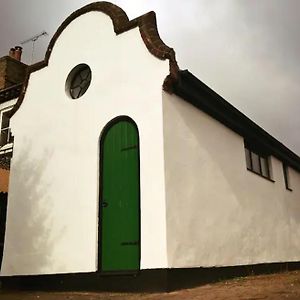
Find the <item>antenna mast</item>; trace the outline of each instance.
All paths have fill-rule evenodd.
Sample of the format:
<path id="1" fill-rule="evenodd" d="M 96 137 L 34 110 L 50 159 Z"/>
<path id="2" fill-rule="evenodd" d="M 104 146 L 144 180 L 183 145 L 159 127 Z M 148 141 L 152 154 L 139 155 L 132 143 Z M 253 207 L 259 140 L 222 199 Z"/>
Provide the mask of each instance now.
<path id="1" fill-rule="evenodd" d="M 20 42 L 21 45 L 28 44 L 26 43 L 32 42 L 32 48 L 31 63 L 33 63 L 34 52 L 35 48 L 35 43 L 39 38 L 43 36 L 47 36 L 48 34 L 45 30 L 43 31 L 42 32 L 35 35 L 27 39 L 22 41 L 23 42 Z"/>

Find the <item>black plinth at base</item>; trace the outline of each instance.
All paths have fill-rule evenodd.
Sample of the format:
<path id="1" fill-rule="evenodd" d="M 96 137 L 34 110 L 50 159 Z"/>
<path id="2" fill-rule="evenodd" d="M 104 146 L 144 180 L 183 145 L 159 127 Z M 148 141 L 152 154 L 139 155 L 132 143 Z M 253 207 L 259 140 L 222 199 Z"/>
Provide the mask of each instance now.
<path id="1" fill-rule="evenodd" d="M 226 267 L 199 268 L 163 269 L 156 269 L 142 270 L 138 273 L 122 274 L 123 273 L 115 274 L 86 273 L 48 275 L 28 276 L 0 277 L 2 289 L 9 290 L 68 291 L 107 291 L 130 292 L 143 292 L 170 291 L 178 289 L 195 287 L 202 284 L 214 282 L 231 278 L 288 271 L 300 269 L 300 262 L 289 262 L 285 263 L 274 263 Z"/>

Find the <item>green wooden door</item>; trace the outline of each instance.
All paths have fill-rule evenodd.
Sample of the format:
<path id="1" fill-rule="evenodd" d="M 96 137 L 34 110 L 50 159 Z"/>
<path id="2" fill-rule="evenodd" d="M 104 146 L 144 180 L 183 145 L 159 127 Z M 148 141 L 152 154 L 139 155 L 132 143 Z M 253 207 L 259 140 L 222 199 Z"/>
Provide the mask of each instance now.
<path id="1" fill-rule="evenodd" d="M 100 247 L 99 251 L 102 271 L 130 271 L 139 269 L 140 261 L 140 204 L 139 175 L 139 141 L 137 128 L 133 122 L 129 120 L 120 120 L 115 123 L 104 132 L 101 143 L 102 163 L 101 169 L 102 171 L 102 195 L 100 201 Z"/>

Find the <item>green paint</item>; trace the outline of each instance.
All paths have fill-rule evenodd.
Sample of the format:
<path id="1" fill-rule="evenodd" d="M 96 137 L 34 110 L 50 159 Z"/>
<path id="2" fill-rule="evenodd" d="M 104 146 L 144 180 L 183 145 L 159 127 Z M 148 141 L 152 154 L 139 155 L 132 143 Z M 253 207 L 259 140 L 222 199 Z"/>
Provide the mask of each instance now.
<path id="1" fill-rule="evenodd" d="M 138 270 L 140 261 L 140 243 L 139 238 L 140 234 L 139 229 L 140 224 L 139 197 L 139 157 L 138 132 L 136 127 L 132 122 L 126 121 L 120 121 L 111 126 L 103 138 L 103 167 L 102 198 L 100 204 L 102 207 L 102 227 L 101 234 L 102 241 L 101 257 L 102 271 L 115 271 Z"/>

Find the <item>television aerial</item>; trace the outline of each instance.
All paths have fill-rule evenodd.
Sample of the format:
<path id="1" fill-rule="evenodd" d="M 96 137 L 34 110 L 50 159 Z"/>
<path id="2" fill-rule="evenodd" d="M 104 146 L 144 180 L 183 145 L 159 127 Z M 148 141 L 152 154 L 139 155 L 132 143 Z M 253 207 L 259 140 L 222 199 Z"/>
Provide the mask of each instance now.
<path id="1" fill-rule="evenodd" d="M 24 45 L 30 42 L 32 43 L 32 48 L 31 59 L 31 63 L 33 63 L 34 54 L 35 48 L 35 42 L 42 37 L 47 36 L 48 36 L 48 34 L 45 30 L 27 39 L 20 42 L 21 45 Z"/>

